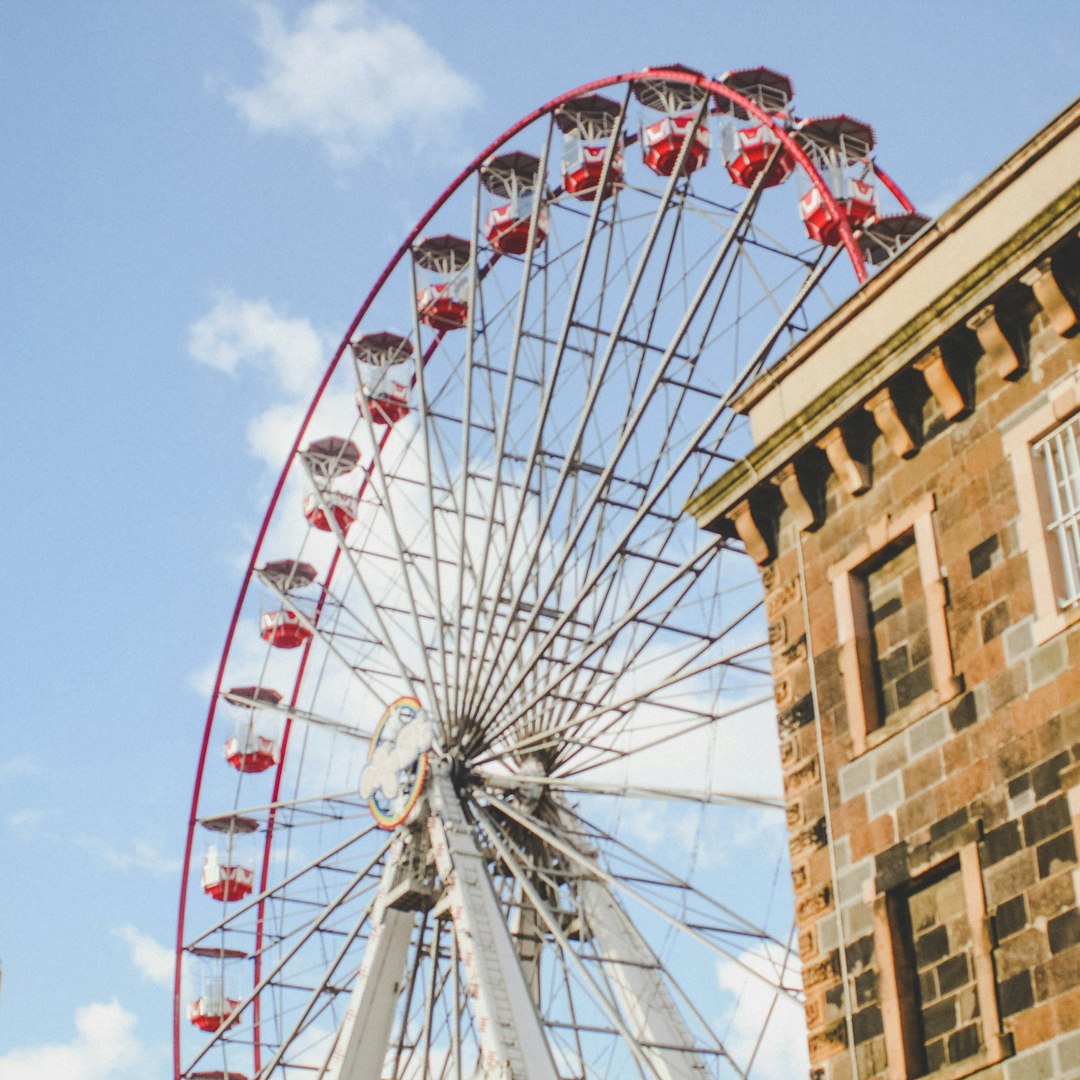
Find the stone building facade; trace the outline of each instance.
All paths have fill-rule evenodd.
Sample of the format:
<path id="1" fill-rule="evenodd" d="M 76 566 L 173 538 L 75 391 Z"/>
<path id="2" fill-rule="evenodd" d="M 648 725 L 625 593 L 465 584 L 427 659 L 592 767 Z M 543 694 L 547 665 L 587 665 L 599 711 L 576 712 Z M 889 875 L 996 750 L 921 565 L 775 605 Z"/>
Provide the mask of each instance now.
<path id="1" fill-rule="evenodd" d="M 688 504 L 702 526 L 740 539 L 761 568 L 770 633 L 813 1078 L 980 1077 L 990 1080 L 1080 1076 L 1080 290 L 1080 102 L 1060 116 L 933 225 L 745 392 L 736 407 L 749 415 L 755 445 L 746 458 Z"/>

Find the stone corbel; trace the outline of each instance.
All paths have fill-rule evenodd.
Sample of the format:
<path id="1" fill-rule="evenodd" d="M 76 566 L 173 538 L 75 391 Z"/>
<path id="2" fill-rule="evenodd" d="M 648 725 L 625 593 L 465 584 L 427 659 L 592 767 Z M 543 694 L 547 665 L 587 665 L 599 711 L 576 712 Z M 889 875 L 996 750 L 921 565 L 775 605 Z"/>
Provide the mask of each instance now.
<path id="1" fill-rule="evenodd" d="M 798 528 L 803 531 L 813 528 L 816 523 L 816 516 L 810 501 L 806 496 L 793 463 L 789 463 L 781 469 L 773 481 L 780 492 L 785 504 L 792 513 Z"/>
<path id="2" fill-rule="evenodd" d="M 892 451 L 897 457 L 908 458 L 917 453 L 918 447 L 900 416 L 890 390 L 886 387 L 874 394 L 866 403 L 866 409 L 870 412 Z"/>
<path id="3" fill-rule="evenodd" d="M 968 405 L 962 393 L 956 384 L 947 366 L 940 346 L 935 346 L 914 362 L 914 368 L 922 374 L 929 389 L 946 419 L 953 420 L 968 410 Z"/>
<path id="4" fill-rule="evenodd" d="M 1070 300 L 1066 297 L 1053 272 L 1051 257 L 1046 257 L 1026 272 L 1020 276 L 1020 282 L 1032 288 L 1036 299 L 1049 318 L 1056 333 L 1065 337 L 1075 333 L 1079 327 L 1077 311 Z"/>
<path id="5" fill-rule="evenodd" d="M 999 376 L 1003 378 L 1016 378 L 1023 372 L 1024 366 L 1005 334 L 997 318 L 994 304 L 988 304 L 966 321 L 966 326 L 974 331 L 982 348 L 995 366 Z"/>
<path id="6" fill-rule="evenodd" d="M 851 456 L 841 429 L 837 427 L 829 431 L 817 441 L 817 446 L 825 453 L 830 464 L 845 490 L 852 495 L 859 495 L 870 488 L 870 471 L 868 465 L 858 461 Z"/>
<path id="7" fill-rule="evenodd" d="M 751 511 L 749 499 L 743 499 L 733 507 L 729 513 L 729 518 L 737 534 L 744 544 L 747 551 L 758 565 L 766 564 L 771 557 L 769 544 L 759 529 Z"/>

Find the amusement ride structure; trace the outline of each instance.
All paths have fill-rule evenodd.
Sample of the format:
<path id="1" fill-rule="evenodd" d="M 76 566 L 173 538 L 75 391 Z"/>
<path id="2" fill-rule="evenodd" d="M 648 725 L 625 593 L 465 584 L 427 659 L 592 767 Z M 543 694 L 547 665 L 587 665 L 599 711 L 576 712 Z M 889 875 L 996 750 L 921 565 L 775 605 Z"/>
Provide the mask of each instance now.
<path id="1" fill-rule="evenodd" d="M 513 1080 L 658 1077 L 670 1080 L 751 1075 L 770 1014 L 800 989 L 780 853 L 786 840 L 778 798 L 753 794 L 752 746 L 775 739 L 770 666 L 757 574 L 738 540 L 702 532 L 682 511 L 688 497 L 743 454 L 749 440 L 731 401 L 763 370 L 926 223 L 876 162 L 871 127 L 847 116 L 797 118 L 789 79 L 764 67 L 708 78 L 678 65 L 602 79 L 549 101 L 485 149 L 421 218 L 362 305 L 316 392 L 271 499 L 235 609 L 199 754 L 180 905 L 175 992 L 176 1080 L 251 1080 L 255 1078 Z M 776 852 L 739 838 L 765 814 L 778 820 Z"/>

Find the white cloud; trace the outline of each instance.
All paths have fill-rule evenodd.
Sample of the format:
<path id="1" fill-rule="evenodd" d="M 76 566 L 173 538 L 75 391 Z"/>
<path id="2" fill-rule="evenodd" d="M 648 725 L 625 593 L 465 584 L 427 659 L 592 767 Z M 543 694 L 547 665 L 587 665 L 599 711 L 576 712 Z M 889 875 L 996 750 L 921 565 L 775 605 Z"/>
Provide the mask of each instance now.
<path id="1" fill-rule="evenodd" d="M 75 1038 L 67 1044 L 24 1048 L 11 1051 L 0 1057 L 0 1076 L 7 1080 L 114 1080 L 131 1068 L 133 1076 L 145 1056 L 145 1048 L 135 1032 L 136 1017 L 117 1002 L 89 1004 L 75 1011 Z"/>
<path id="2" fill-rule="evenodd" d="M 406 24 L 383 14 L 367 0 L 320 0 L 302 11 L 291 28 L 273 4 L 258 0 L 251 4 L 259 19 L 257 40 L 264 59 L 260 82 L 250 88 L 232 90 L 229 99 L 254 131 L 304 135 L 318 139 L 335 162 L 348 162 L 375 155 L 384 141 L 405 134 L 417 148 L 445 137 L 446 121 L 479 102 L 479 90 Z"/>
<path id="3" fill-rule="evenodd" d="M 43 770 L 40 762 L 33 754 L 20 754 L 0 761 L 0 781 L 4 781 L 41 775 Z"/>
<path id="4" fill-rule="evenodd" d="M 158 943 L 154 938 L 142 933 L 132 926 L 126 925 L 115 929 L 113 933 L 130 946 L 132 961 L 143 977 L 156 985 L 167 988 L 171 986 L 173 981 L 175 957 L 172 950 Z"/>
<path id="5" fill-rule="evenodd" d="M 230 294 L 224 294 L 209 312 L 192 324 L 189 331 L 189 351 L 196 361 L 232 375 L 243 365 L 272 376 L 281 387 L 293 394 L 310 391 L 325 361 L 326 349 L 323 340 L 307 319 L 282 317 L 266 300 L 242 300 Z"/>
<path id="6" fill-rule="evenodd" d="M 137 870 L 147 872 L 156 876 L 169 877 L 178 874 L 181 865 L 179 859 L 161 854 L 149 844 L 144 842 L 136 842 L 128 849 L 116 849 L 98 837 L 76 834 L 71 837 L 71 842 L 76 846 L 109 867 L 121 871 Z"/>
<path id="7" fill-rule="evenodd" d="M 809 1070 L 805 1018 L 802 1004 L 785 994 L 777 994 L 770 987 L 735 963 L 720 960 L 716 965 L 717 977 L 721 992 L 734 997 L 734 1006 L 727 1014 L 732 1020 L 726 1032 L 720 1031 L 727 1049 L 741 1068 L 746 1069 L 753 1054 L 752 1075 L 759 1080 L 787 1080 L 791 1077 L 806 1076 Z M 739 957 L 741 961 L 772 979 L 777 978 L 778 956 L 768 960 L 748 952 Z M 798 971 L 789 970 L 784 975 L 785 985 L 799 985 Z"/>

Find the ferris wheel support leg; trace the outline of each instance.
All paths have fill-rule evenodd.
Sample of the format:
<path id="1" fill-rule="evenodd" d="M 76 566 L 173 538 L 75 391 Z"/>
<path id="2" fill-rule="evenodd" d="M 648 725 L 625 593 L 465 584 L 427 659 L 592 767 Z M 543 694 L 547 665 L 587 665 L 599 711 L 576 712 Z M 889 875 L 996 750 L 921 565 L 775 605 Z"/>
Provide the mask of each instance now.
<path id="1" fill-rule="evenodd" d="M 397 871 L 405 862 L 405 850 L 410 838 L 403 831 L 395 841 L 387 860 L 372 914 L 372 929 L 345 1017 L 330 1056 L 319 1075 L 319 1080 L 380 1080 L 408 955 L 416 912 L 389 907 L 388 901 L 399 876 Z"/>
<path id="2" fill-rule="evenodd" d="M 488 874 L 487 862 L 463 813 L 447 769 L 442 763 L 433 763 L 428 789 L 432 812 L 428 825 L 436 867 L 447 891 L 454 932 L 468 983 L 466 995 L 475 999 L 475 1020 L 482 1051 L 482 1074 L 485 1080 L 557 1080 L 559 1075 L 546 1040 L 531 989 Z"/>

